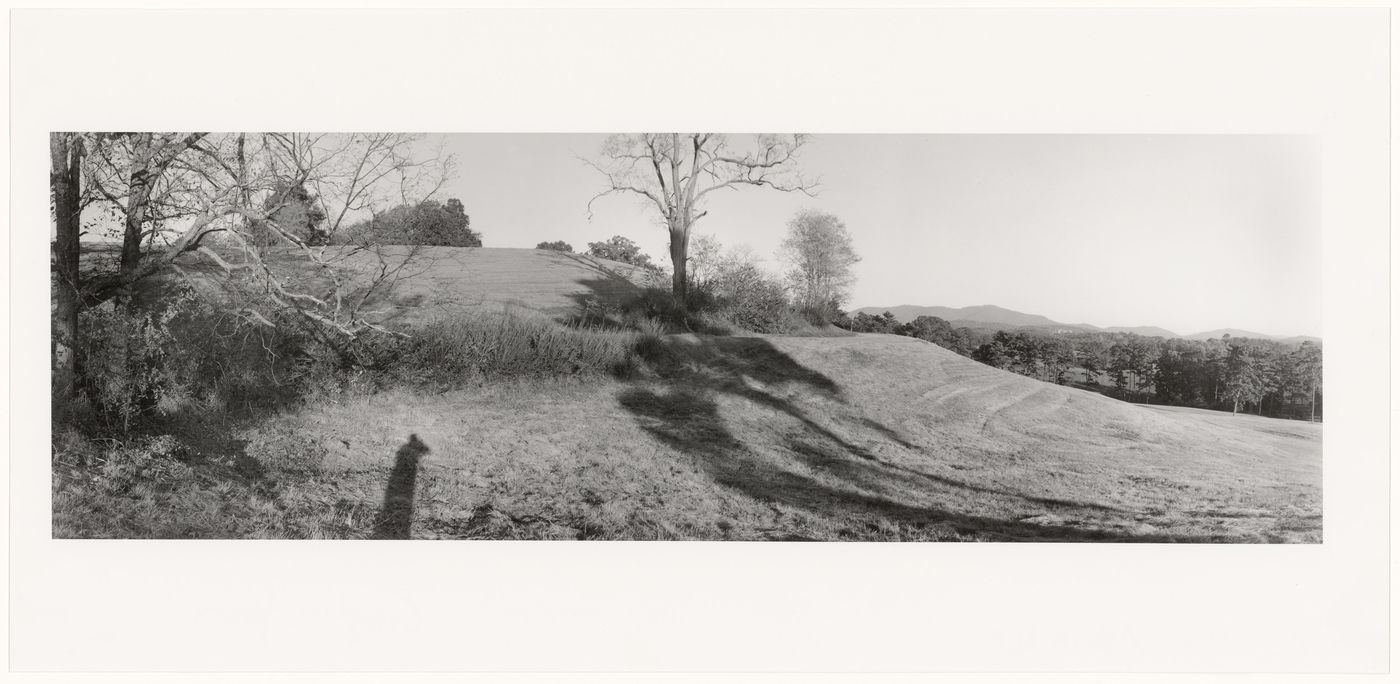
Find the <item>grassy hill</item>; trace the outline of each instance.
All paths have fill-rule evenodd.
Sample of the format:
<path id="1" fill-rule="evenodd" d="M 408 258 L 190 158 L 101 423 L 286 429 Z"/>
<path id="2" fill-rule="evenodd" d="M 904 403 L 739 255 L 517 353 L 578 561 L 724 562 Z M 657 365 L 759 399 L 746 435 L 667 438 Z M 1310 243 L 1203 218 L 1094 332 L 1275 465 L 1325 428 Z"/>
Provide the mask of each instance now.
<path id="1" fill-rule="evenodd" d="M 399 390 L 313 402 L 252 423 L 230 426 L 227 438 L 205 437 L 199 451 L 210 456 L 200 478 L 222 479 L 215 489 L 185 496 L 153 488 L 147 503 L 118 515 L 84 500 L 82 491 L 55 474 L 55 536 L 385 537 L 385 511 L 398 510 L 397 528 L 416 538 L 1320 542 L 1321 538 L 1321 425 L 1127 403 L 997 370 L 917 339 L 873 334 L 834 338 L 666 335 L 642 351 L 635 373 L 586 379 L 485 382 L 467 389 L 438 393 Z M 614 265 L 534 250 L 442 250 L 394 296 L 405 317 L 433 317 L 466 307 L 507 305 L 555 319 L 588 294 L 621 294 L 634 286 Z M 193 433 L 212 436 L 213 426 L 201 423 Z"/>
<path id="2" fill-rule="evenodd" d="M 326 248 L 326 259 L 336 270 L 365 277 L 387 264 L 390 269 L 402 267 L 402 276 L 393 287 L 373 295 L 364 308 L 384 311 L 383 320 L 413 323 L 474 311 L 508 309 L 558 318 L 577 313 L 580 303 L 589 298 L 614 302 L 636 292 L 644 271 L 635 266 L 579 254 L 523 248 L 475 248 L 386 246 L 379 252 L 334 246 Z M 268 261 L 274 272 L 296 285 L 300 291 L 318 294 L 331 284 L 320 269 L 299 254 L 289 251 L 271 256 Z M 195 275 L 207 291 L 218 290 L 223 275 L 211 259 L 199 254 L 187 254 L 179 262 L 187 272 Z"/>
<path id="3" fill-rule="evenodd" d="M 316 429 L 349 443 L 329 451 L 322 465 L 329 480 L 358 479 L 368 494 L 383 480 L 390 454 L 414 433 L 429 447 L 418 520 L 422 536 L 497 536 L 591 538 L 1108 540 L 1175 541 L 1321 541 L 1320 425 L 1199 411 L 1133 405 L 989 368 L 917 339 L 863 334 L 852 338 L 670 338 L 664 358 L 642 379 L 558 388 L 495 387 L 434 397 L 383 396 L 287 418 L 286 430 Z"/>
<path id="4" fill-rule="evenodd" d="M 428 315 L 440 315 L 464 307 L 487 306 L 523 310 L 553 316 L 567 315 L 575 311 L 582 299 L 592 296 L 611 301 L 636 292 L 642 269 L 630 265 L 583 255 L 546 250 L 505 248 L 458 248 L 428 247 L 415 257 L 410 267 L 423 275 L 407 279 L 396 293 L 397 300 L 412 307 L 407 316 L 410 320 Z"/>

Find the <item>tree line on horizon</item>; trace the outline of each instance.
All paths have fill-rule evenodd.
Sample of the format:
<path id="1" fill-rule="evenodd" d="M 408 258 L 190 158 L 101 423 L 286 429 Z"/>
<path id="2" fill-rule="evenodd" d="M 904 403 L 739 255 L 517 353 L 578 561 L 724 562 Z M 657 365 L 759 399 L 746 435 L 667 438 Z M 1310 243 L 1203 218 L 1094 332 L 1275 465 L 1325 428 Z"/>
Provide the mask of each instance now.
<path id="1" fill-rule="evenodd" d="M 923 339 L 990 366 L 1053 383 L 1088 388 L 1129 401 L 1253 413 L 1276 417 L 1320 418 L 1322 396 L 1322 347 L 1310 341 L 1293 344 L 1271 340 L 1225 336 L 1207 340 L 1167 339 L 1126 332 L 1098 332 L 1000 331 L 954 326 L 937 316 L 922 316 L 903 324 L 889 311 L 876 315 L 860 311 L 853 316 L 841 313 L 834 325 L 856 332 L 893 334 Z"/>

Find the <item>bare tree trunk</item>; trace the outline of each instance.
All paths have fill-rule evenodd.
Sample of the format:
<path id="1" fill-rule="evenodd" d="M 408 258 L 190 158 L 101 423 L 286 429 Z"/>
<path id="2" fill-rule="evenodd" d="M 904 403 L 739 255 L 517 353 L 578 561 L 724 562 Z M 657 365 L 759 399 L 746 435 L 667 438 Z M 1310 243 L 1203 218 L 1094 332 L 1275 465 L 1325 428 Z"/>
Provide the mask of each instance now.
<path id="1" fill-rule="evenodd" d="M 129 273 L 135 270 L 141 257 L 141 232 L 146 219 L 149 199 L 154 179 L 151 171 L 152 133 L 136 133 L 132 137 L 132 158 L 128 182 L 129 191 L 126 210 L 124 237 L 119 269 L 124 273 Z"/>
<path id="2" fill-rule="evenodd" d="M 673 225 L 670 234 L 670 255 L 673 265 L 673 293 L 678 302 L 684 305 L 688 300 L 687 252 L 687 231 L 683 228 L 678 228 Z"/>
<path id="3" fill-rule="evenodd" d="M 80 172 L 83 150 L 81 141 L 76 134 L 51 133 L 51 188 L 53 195 L 56 232 L 54 251 L 55 270 L 54 285 L 55 305 L 53 334 L 51 351 L 54 396 L 72 396 L 76 393 L 78 368 L 77 343 L 79 328 L 79 278 L 81 213 L 80 202 Z"/>
<path id="4" fill-rule="evenodd" d="M 1310 394 L 1311 403 L 1310 414 L 1310 422 L 1315 422 L 1316 418 L 1316 414 L 1315 409 L 1317 392 L 1315 386 Z"/>
<path id="5" fill-rule="evenodd" d="M 682 307 L 687 307 L 688 301 L 687 255 L 689 231 L 693 200 L 685 194 L 681 181 L 681 150 L 679 133 L 672 133 L 672 143 L 670 159 L 672 206 L 672 214 L 670 220 L 670 248 L 673 265 L 673 293 Z"/>

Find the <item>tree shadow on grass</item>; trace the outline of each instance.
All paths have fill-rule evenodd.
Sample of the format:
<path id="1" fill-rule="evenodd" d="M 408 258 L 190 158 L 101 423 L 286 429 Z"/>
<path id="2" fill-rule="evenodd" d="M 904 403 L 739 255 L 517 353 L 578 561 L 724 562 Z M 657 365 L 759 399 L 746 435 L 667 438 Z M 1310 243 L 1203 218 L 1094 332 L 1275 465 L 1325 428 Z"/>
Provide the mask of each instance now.
<path id="1" fill-rule="evenodd" d="M 634 279 L 641 272 L 641 268 L 607 262 L 586 255 L 564 252 L 547 252 L 539 255 L 548 260 L 552 266 L 561 267 L 568 262 L 574 264 L 593 277 L 575 281 L 586 289 L 566 295 L 575 304 L 572 311 L 562 313 L 557 319 L 561 323 L 590 325 L 612 329 L 625 329 L 629 327 L 619 316 L 623 305 L 639 296 L 644 290 Z"/>
<path id="2" fill-rule="evenodd" d="M 1038 504 L 1050 508 L 1124 512 L 1120 509 L 992 489 L 916 470 L 883 460 L 873 447 L 858 444 L 810 416 L 793 398 L 800 394 L 844 402 L 840 387 L 826 376 L 800 364 L 762 338 L 674 336 L 667 339 L 643 361 L 651 380 L 638 382 L 621 393 L 617 400 L 654 439 L 690 456 L 718 483 L 763 502 L 780 503 L 824 517 L 870 522 L 880 520 L 895 521 L 913 527 L 950 526 L 960 534 L 1000 541 L 1135 541 L 1139 542 L 1208 541 L 1158 535 L 1135 535 L 964 514 L 936 506 L 911 505 L 896 499 L 912 490 L 933 498 L 941 491 L 962 490 Z M 784 467 L 779 462 L 755 452 L 736 437 L 720 412 L 720 398 L 728 394 L 796 419 L 800 432 L 786 436 L 785 449 L 798 469 L 829 474 L 828 482 Z M 855 421 L 865 429 L 906 448 L 915 447 L 888 428 L 866 417 Z"/>

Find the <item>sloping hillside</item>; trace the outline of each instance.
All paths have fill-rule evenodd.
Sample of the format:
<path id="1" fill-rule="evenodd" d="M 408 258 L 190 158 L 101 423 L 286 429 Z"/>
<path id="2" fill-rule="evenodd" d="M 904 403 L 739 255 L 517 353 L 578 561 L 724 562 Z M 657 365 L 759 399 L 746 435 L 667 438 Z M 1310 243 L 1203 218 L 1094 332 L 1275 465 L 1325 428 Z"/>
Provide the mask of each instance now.
<path id="1" fill-rule="evenodd" d="M 916 339 L 874 334 L 843 338 L 696 337 L 670 336 L 637 378 L 578 384 L 493 385 L 440 395 L 386 394 L 284 416 L 245 437 L 262 453 L 279 453 L 262 445 L 295 434 L 313 434 L 324 441 L 317 477 L 296 485 L 308 502 L 340 500 L 351 520 L 368 521 L 411 434 L 429 449 L 417 479 L 414 537 L 495 538 L 1249 541 L 1319 541 L 1321 533 L 1321 425 L 1131 404 L 998 371 Z M 369 535 L 368 522 L 332 533 L 347 536 Z"/>
<path id="2" fill-rule="evenodd" d="M 1321 425 L 1212 412 L 1135 405 L 997 370 L 918 339 L 867 334 L 837 338 L 665 336 L 641 349 L 639 367 L 624 377 L 496 382 L 440 394 L 393 389 L 370 396 L 311 402 L 224 434 L 211 425 L 198 425 L 199 449 L 236 473 L 247 489 L 214 491 L 218 502 L 151 499 L 151 512 L 188 505 L 188 514 L 119 519 L 84 507 L 79 493 L 55 490 L 55 536 L 319 536 L 359 538 L 385 534 L 383 511 L 395 500 L 396 528 L 419 538 L 452 538 L 1133 541 L 1321 541 Z M 624 265 L 538 250 L 429 248 L 418 255 L 407 278 L 387 300 L 399 321 L 434 318 L 477 307 L 511 307 L 527 314 L 566 319 L 586 297 L 619 298 L 635 291 L 637 275 Z M 311 288 L 324 285 L 302 259 L 274 259 L 274 265 Z M 362 252 L 339 261 L 341 269 L 378 269 L 379 260 Z M 244 492 L 239 513 L 228 513 L 232 491 Z M 197 279 L 206 266 L 183 264 Z"/>
<path id="3" fill-rule="evenodd" d="M 545 250 L 505 248 L 425 248 L 409 268 L 421 271 L 422 275 L 407 280 L 395 295 L 400 301 L 412 303 L 420 316 L 430 309 L 445 312 L 457 307 L 487 305 L 512 307 L 555 316 L 574 312 L 583 298 L 593 296 L 606 300 L 613 300 L 636 291 L 640 272 L 637 267 L 583 255 Z"/>
<path id="4" fill-rule="evenodd" d="M 556 318 L 572 315 L 587 297 L 612 302 L 636 291 L 643 272 L 638 267 L 579 254 L 536 249 L 423 247 L 388 246 L 379 251 L 357 250 L 346 247 L 326 247 L 326 259 L 334 268 L 358 276 L 358 282 L 369 282 L 380 268 L 399 269 L 402 276 L 393 287 L 373 294 L 364 308 L 387 311 L 382 318 L 402 322 L 413 322 L 479 308 L 510 308 Z M 331 284 L 318 267 L 293 251 L 272 254 L 268 261 L 276 274 L 297 284 L 300 290 L 319 294 Z M 217 289 L 224 280 L 214 263 L 203 255 L 191 254 L 180 258 L 183 269 L 199 278 L 205 287 Z"/>

